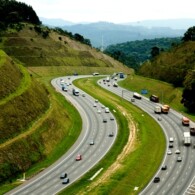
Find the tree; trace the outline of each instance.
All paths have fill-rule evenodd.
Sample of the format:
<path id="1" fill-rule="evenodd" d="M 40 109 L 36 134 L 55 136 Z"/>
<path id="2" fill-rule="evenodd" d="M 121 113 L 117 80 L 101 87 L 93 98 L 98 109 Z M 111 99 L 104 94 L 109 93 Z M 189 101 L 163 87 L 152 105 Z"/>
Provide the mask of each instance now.
<path id="1" fill-rule="evenodd" d="M 187 109 L 191 112 L 195 112 L 195 97 L 194 99 L 195 95 L 195 70 L 190 70 L 192 71 L 189 71 L 185 78 L 184 84 L 184 88 L 182 97 L 181 104 L 182 102 Z"/>
<path id="2" fill-rule="evenodd" d="M 195 26 L 191 27 L 186 31 L 187 32 L 183 35 L 185 36 L 181 39 L 184 41 L 195 41 Z"/>
<path id="3" fill-rule="evenodd" d="M 159 48 L 155 46 L 156 47 L 152 47 L 151 50 L 151 57 L 153 58 L 160 54 L 160 49 Z"/>

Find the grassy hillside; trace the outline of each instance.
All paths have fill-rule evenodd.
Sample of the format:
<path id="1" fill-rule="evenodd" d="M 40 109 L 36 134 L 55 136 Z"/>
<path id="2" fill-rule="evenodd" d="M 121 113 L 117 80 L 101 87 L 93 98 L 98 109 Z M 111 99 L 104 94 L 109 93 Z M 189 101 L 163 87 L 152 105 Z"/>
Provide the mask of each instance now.
<path id="1" fill-rule="evenodd" d="M 21 31 L 12 30 L 8 30 L 2 34 L 2 36 L 0 44 L 0 48 L 4 50 L 9 56 L 16 58 L 19 60 L 34 73 L 40 75 L 43 71 L 44 76 L 49 76 L 53 69 L 55 73 L 52 75 L 61 74 L 71 74 L 75 71 L 82 75 L 85 72 L 85 74 L 90 74 L 95 71 L 100 71 L 100 73 L 112 72 L 117 71 L 130 72 L 130 69 L 129 69 L 120 63 L 91 47 L 87 45 L 81 44 L 80 42 L 73 40 L 66 36 L 61 35 L 57 32 L 53 30 L 46 27 L 42 27 L 39 33 L 33 25 L 24 25 Z M 47 67 L 50 71 L 48 73 Z M 41 73 L 39 71 L 41 68 Z M 81 71 L 84 69 L 86 71 Z M 58 67 L 60 70 L 59 72 Z"/>
<path id="2" fill-rule="evenodd" d="M 181 86 L 186 74 L 188 70 L 192 70 L 195 69 L 195 57 L 194 53 L 195 49 L 195 42 L 193 41 L 189 41 L 178 45 L 174 47 L 169 51 L 160 53 L 157 57 L 150 61 L 148 61 L 142 65 L 139 72 L 141 75 L 161 80 L 174 84 L 177 86 Z"/>

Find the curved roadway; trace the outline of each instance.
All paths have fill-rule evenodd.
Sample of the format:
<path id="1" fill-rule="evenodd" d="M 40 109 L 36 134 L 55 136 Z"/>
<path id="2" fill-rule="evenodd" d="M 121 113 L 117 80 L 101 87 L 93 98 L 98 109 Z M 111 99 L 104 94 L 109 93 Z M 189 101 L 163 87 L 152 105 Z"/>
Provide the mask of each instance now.
<path id="1" fill-rule="evenodd" d="M 171 109 L 168 114 L 160 114 L 162 121 L 158 121 L 159 115 L 154 113 L 154 109 L 155 105 L 161 105 L 150 101 L 148 98 L 142 97 L 142 100 L 136 99 L 132 103 L 139 107 L 146 112 L 156 120 L 160 125 L 164 131 L 167 141 L 167 148 L 162 165 L 167 165 L 167 170 L 161 170 L 161 166 L 155 176 L 160 177 L 160 183 L 154 183 L 153 180 L 149 183 L 147 187 L 140 193 L 144 195 L 147 194 L 153 195 L 160 194 L 170 195 L 191 194 L 195 194 L 195 187 L 191 189 L 193 185 L 194 181 L 193 180 L 195 176 L 195 167 L 194 169 L 195 161 L 195 150 L 192 145 L 188 147 L 183 144 L 183 131 L 189 131 L 189 127 L 184 127 L 181 122 L 182 115 L 179 113 Z M 99 85 L 108 90 L 116 94 L 129 101 L 133 98 L 133 92 L 132 92 L 120 87 L 113 87 L 113 79 L 109 82 L 105 82 L 104 83 L 102 79 L 98 81 Z M 173 148 L 169 148 L 169 138 L 174 137 Z M 177 157 L 182 156 L 182 162 L 177 162 Z M 175 152 L 178 148 L 181 152 L 181 154 L 175 154 Z M 195 138 L 191 136 L 192 143 L 195 143 Z M 167 152 L 169 150 L 173 151 L 171 155 L 168 155 Z"/>
<path id="2" fill-rule="evenodd" d="M 115 120 L 110 120 L 111 116 L 113 118 L 112 113 L 105 113 L 105 108 L 100 102 L 96 103 L 97 107 L 93 107 L 95 102 L 94 98 L 86 94 L 84 98 L 82 95 L 84 92 L 80 91 L 80 95 L 75 97 L 72 93 L 72 89 L 75 88 L 73 85 L 69 85 L 67 93 L 61 90 L 61 83 L 60 79 L 64 79 L 64 82 L 72 83 L 73 80 L 80 77 L 63 77 L 52 80 L 52 84 L 56 89 L 59 92 L 65 96 L 78 110 L 82 118 L 83 125 L 82 126 L 82 131 L 77 141 L 65 155 L 61 157 L 58 161 L 48 168 L 39 174 L 28 181 L 26 181 L 21 185 L 13 190 L 6 194 L 31 195 L 46 195 L 55 194 L 68 186 L 78 179 L 83 175 L 96 164 L 100 161 L 109 150 L 113 144 L 116 138 L 117 134 L 117 125 Z M 60 179 L 60 175 L 64 172 L 66 172 L 70 180 L 69 184 L 62 184 L 62 179 Z M 83 160 L 77 161 L 75 159 L 78 154 L 81 154 Z M 115 133 L 113 137 L 108 137 L 111 132 Z M 94 145 L 90 145 L 91 140 L 94 140 Z M 107 122 L 103 123 L 103 119 L 107 119 Z M 101 113 L 98 113 L 98 110 L 101 110 Z"/>

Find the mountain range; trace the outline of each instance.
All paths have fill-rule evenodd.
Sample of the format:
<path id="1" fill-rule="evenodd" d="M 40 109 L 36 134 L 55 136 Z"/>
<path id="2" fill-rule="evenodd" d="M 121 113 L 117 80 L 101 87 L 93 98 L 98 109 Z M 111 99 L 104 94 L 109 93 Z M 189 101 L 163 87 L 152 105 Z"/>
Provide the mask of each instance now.
<path id="1" fill-rule="evenodd" d="M 131 41 L 149 39 L 159 38 L 172 37 L 182 37 L 188 28 L 191 27 L 195 24 L 195 19 L 181 19 L 159 20 L 149 20 L 136 22 L 132 22 L 124 24 L 118 24 L 106 22 L 86 23 L 78 24 L 59 19 L 50 19 L 40 18 L 43 24 L 55 27 L 59 27 L 63 29 L 72 33 L 78 33 L 85 37 L 85 38 L 90 39 L 92 46 L 104 49 L 109 45 L 126 42 Z"/>

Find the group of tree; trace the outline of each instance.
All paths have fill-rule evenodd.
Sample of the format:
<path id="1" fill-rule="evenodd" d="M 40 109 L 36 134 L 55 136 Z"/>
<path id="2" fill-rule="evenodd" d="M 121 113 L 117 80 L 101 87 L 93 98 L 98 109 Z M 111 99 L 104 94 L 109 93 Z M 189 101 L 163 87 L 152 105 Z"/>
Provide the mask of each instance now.
<path id="1" fill-rule="evenodd" d="M 163 38 L 149 39 L 145 39 L 141 41 L 134 41 L 117 44 L 108 46 L 104 51 L 106 54 L 121 62 L 127 66 L 137 71 L 142 63 L 145 61 L 150 59 L 159 54 L 160 52 L 169 50 L 172 46 L 177 44 L 180 43 L 181 39 L 180 37 L 176 38 Z"/>
<path id="2" fill-rule="evenodd" d="M 182 38 L 182 42 L 178 45 L 174 45 L 169 51 L 160 51 L 160 49 L 154 46 L 151 51 L 151 59 L 145 62 L 140 68 L 138 72 L 141 75 L 161 80 L 168 82 L 172 84 L 176 87 L 183 87 L 183 93 L 181 103 L 191 112 L 195 112 L 195 58 L 194 54 L 195 48 L 195 26 L 188 29 Z"/>
<path id="3" fill-rule="evenodd" d="M 25 4 L 25 3 L 14 1 L 16 0 L 0 0 L 0 29 L 6 29 L 10 24 L 24 22 L 28 22 L 33 24 L 40 25 L 41 23 L 36 13 L 31 6 Z"/>

